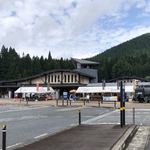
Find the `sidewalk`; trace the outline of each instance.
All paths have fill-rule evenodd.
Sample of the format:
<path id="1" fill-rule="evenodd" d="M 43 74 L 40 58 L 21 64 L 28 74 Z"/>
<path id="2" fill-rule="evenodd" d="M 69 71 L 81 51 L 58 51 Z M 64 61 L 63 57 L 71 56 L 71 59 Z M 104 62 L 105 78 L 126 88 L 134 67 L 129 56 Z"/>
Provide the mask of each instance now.
<path id="1" fill-rule="evenodd" d="M 134 126 L 128 125 L 124 127 L 122 128 L 121 129 L 120 125 L 82 125 L 80 126 L 74 127 L 70 129 L 66 130 L 51 136 L 47 137 L 36 142 L 28 145 L 24 145 L 24 147 L 17 148 L 16 150 L 109 150 L 124 134 L 127 131 Z"/>
<path id="2" fill-rule="evenodd" d="M 70 105 L 70 101 L 69 101 L 67 106 L 67 101 L 64 101 L 64 105 L 62 105 L 62 100 L 59 100 L 58 102 L 58 106 L 60 107 L 85 107 L 83 106 L 88 107 L 99 107 L 99 105 L 97 101 L 90 101 L 89 103 L 85 103 L 85 106 L 83 101 L 79 101 L 71 102 L 71 106 Z M 126 109 L 132 109 L 134 107 L 136 109 L 150 109 L 150 103 L 146 103 L 130 102 L 126 102 Z M 28 106 L 57 106 L 56 100 L 50 100 L 46 101 L 30 101 L 28 102 Z M 27 102 L 25 101 L 21 101 L 20 103 L 20 99 L 0 99 L 0 105 L 23 105 L 23 106 L 27 105 Z M 100 104 L 100 107 L 113 108 L 114 108 L 114 102 L 104 102 Z M 119 108 L 120 106 L 120 102 L 116 102 L 116 108 Z"/>
<path id="3" fill-rule="evenodd" d="M 99 107 L 99 105 L 97 101 L 90 101 L 89 103 L 85 103 L 85 106 L 83 101 L 77 101 L 73 102 L 72 100 L 71 105 L 71 106 L 70 105 L 70 101 L 68 101 L 68 105 L 67 106 L 67 101 L 64 101 L 64 105 L 62 105 L 62 100 L 58 100 L 58 106 L 56 100 L 40 101 L 29 101 L 27 106 L 27 101 L 26 103 L 26 101 L 21 101 L 20 103 L 20 99 L 4 99 L 0 98 L 0 106 L 7 105 L 11 105 L 26 106 L 36 107 L 41 106 L 52 106 L 65 107 Z M 132 102 L 126 102 L 126 109 L 133 109 L 131 108 L 140 109 L 149 109 L 150 107 L 150 103 L 142 103 L 134 102 L 130 101 Z M 100 107 L 111 108 L 115 109 L 114 108 L 114 102 L 102 102 L 104 103 L 100 103 Z M 116 108 L 120 108 L 120 102 L 116 102 Z"/>

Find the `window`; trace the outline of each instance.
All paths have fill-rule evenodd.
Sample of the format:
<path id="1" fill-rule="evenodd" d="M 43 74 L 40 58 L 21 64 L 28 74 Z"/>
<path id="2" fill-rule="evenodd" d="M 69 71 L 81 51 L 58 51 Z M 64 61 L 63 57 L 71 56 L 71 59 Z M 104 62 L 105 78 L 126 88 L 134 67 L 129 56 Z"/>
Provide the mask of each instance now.
<path id="1" fill-rule="evenodd" d="M 75 82 L 79 82 L 77 80 L 77 75 L 75 75 Z"/>
<path id="2" fill-rule="evenodd" d="M 64 82 L 66 82 L 66 75 L 64 75 Z"/>
<path id="3" fill-rule="evenodd" d="M 71 75 L 71 81 L 73 84 L 73 79 L 74 75 Z"/>
<path id="4" fill-rule="evenodd" d="M 51 75 L 51 81 L 53 84 L 53 75 Z"/>
<path id="5" fill-rule="evenodd" d="M 50 75 L 48 75 L 48 83 L 50 83 Z"/>
<path id="6" fill-rule="evenodd" d="M 68 75 L 68 82 L 70 82 L 70 75 Z"/>
<path id="7" fill-rule="evenodd" d="M 58 78 L 58 82 L 60 82 L 60 76 L 59 74 L 57 80 Z"/>
<path id="8" fill-rule="evenodd" d="M 57 76 L 55 74 L 55 84 L 57 80 Z"/>

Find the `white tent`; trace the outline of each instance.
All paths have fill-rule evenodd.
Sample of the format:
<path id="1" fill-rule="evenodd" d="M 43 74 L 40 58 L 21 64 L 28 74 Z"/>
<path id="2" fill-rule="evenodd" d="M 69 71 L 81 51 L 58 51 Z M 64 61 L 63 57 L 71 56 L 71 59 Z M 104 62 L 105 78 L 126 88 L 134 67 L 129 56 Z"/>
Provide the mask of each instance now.
<path id="1" fill-rule="evenodd" d="M 77 93 L 119 93 L 120 91 L 121 90 L 116 88 L 118 87 L 114 86 L 108 86 L 104 87 L 104 90 L 103 88 L 99 86 L 100 87 L 91 87 L 85 86 L 87 87 L 79 87 L 76 92 Z M 125 92 L 130 93 L 134 92 L 133 86 L 125 86 Z"/>
<path id="2" fill-rule="evenodd" d="M 14 92 L 17 93 L 53 93 L 56 92 L 52 89 L 54 88 L 49 87 L 47 90 L 47 87 L 39 87 L 37 91 L 37 87 L 21 87 L 19 88 Z"/>

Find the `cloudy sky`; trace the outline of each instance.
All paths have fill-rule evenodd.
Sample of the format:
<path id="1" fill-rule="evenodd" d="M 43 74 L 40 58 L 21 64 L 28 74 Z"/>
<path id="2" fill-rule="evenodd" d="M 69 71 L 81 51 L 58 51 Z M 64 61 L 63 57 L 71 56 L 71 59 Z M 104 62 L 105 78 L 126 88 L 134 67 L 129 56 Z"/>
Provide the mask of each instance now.
<path id="1" fill-rule="evenodd" d="M 0 0 L 0 46 L 4 45 L 7 47 L 11 47 L 15 48 L 18 54 L 22 55 L 23 51 L 26 55 L 28 53 L 32 56 L 42 56 L 47 57 L 50 50 L 53 58 L 58 58 L 62 57 L 67 58 L 73 57 L 80 58 L 84 58 L 93 56 L 100 53 L 109 48 L 140 35 L 145 33 L 150 32 L 150 0 Z"/>

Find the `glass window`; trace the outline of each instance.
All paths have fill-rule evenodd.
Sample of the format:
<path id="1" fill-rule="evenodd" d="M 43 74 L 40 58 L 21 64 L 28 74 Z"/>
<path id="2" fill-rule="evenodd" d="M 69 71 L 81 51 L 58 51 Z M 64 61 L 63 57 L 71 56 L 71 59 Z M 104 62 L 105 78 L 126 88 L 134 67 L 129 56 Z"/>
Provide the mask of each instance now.
<path id="1" fill-rule="evenodd" d="M 74 75 L 71 75 L 71 82 L 73 82 L 73 79 Z"/>
<path id="2" fill-rule="evenodd" d="M 70 82 L 70 75 L 68 75 L 68 82 Z"/>
<path id="3" fill-rule="evenodd" d="M 64 75 L 64 82 L 66 82 L 66 75 Z"/>

